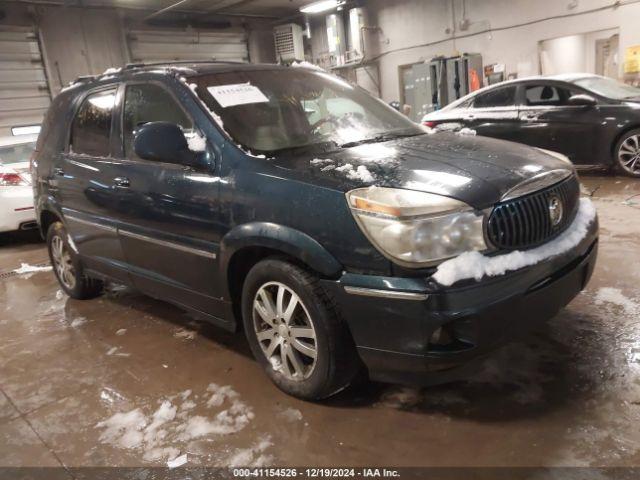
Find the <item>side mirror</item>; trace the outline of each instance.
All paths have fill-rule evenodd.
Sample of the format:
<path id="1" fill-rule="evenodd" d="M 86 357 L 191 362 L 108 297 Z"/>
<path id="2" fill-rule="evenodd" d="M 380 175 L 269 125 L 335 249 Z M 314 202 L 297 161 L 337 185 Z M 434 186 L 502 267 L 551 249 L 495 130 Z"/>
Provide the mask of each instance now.
<path id="1" fill-rule="evenodd" d="M 595 98 L 589 95 L 585 94 L 577 94 L 572 96 L 568 100 L 568 105 L 575 106 L 594 106 L 598 103 Z"/>
<path id="2" fill-rule="evenodd" d="M 186 139 L 182 130 L 178 125 L 168 122 L 151 122 L 141 126 L 135 136 L 134 143 L 134 151 L 141 159 L 170 163 L 176 163 L 194 167 L 200 166 L 199 156 L 197 153 L 190 150 Z"/>

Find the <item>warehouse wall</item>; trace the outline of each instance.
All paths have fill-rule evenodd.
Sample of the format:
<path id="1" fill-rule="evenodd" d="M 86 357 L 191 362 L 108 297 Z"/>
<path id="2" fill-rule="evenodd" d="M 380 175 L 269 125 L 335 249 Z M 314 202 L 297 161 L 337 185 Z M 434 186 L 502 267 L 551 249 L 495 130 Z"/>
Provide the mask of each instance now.
<path id="1" fill-rule="evenodd" d="M 60 89 L 79 76 L 101 73 L 110 67 L 123 65 L 128 62 L 126 47 L 124 40 L 121 21 L 115 10 L 95 10 L 76 8 L 57 8 L 53 7 L 45 10 L 38 20 L 42 48 L 49 79 L 50 88 L 53 94 L 59 93 Z"/>
<path id="2" fill-rule="evenodd" d="M 36 26 L 39 32 L 50 88 L 53 95 L 57 94 L 63 86 L 81 75 L 97 74 L 112 66 L 120 66 L 130 61 L 125 32 L 125 19 L 122 11 L 108 8 L 80 8 L 65 6 L 29 5 L 7 2 L 0 5 L 5 15 L 0 24 L 30 26 Z M 271 22 L 256 20 L 245 22 L 240 19 L 234 19 L 234 27 L 248 30 L 248 44 L 251 60 L 255 62 L 273 62 L 275 58 Z M 140 27 L 134 22 L 129 22 L 132 27 Z"/>
<path id="3" fill-rule="evenodd" d="M 567 15 L 612 5 L 613 0 L 494 0 L 488 1 L 466 0 L 466 16 L 471 22 L 467 31 L 453 31 L 453 27 L 461 18 L 463 0 L 396 0 L 392 2 L 385 0 L 368 0 L 367 5 L 370 17 L 369 25 L 381 27 L 381 33 L 369 33 L 373 48 L 370 55 L 380 55 L 381 97 L 387 101 L 399 99 L 399 83 L 398 66 L 431 58 L 436 55 L 451 55 L 457 52 L 481 52 L 485 64 L 505 63 L 508 71 L 522 76 L 540 74 L 538 47 L 540 41 L 568 35 L 579 34 L 618 27 L 620 34 L 620 69 L 623 62 L 625 47 L 640 43 L 640 29 L 637 25 L 640 17 L 640 3 L 636 0 L 622 0 L 619 7 L 581 15 L 537 22 L 511 29 L 499 30 L 502 28 L 559 15 Z M 453 34 L 467 38 L 452 39 Z M 487 30 L 491 32 L 472 35 Z"/>

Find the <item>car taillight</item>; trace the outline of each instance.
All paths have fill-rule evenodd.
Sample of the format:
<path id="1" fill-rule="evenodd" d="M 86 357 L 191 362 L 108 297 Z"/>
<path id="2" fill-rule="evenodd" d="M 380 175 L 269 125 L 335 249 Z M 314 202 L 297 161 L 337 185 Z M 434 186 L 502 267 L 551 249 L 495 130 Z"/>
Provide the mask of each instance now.
<path id="1" fill-rule="evenodd" d="M 425 121 L 421 124 L 430 128 L 435 128 L 437 126 L 437 122 L 431 121 Z"/>
<path id="2" fill-rule="evenodd" d="M 30 184 L 21 176 L 17 173 L 5 172 L 6 173 L 0 172 L 0 186 L 26 186 Z"/>

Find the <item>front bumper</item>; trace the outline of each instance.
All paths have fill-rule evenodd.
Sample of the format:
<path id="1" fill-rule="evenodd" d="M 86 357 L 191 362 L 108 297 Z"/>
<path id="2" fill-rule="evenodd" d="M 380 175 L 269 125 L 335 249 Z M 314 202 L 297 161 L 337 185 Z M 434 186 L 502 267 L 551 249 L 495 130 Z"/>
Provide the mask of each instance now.
<path id="1" fill-rule="evenodd" d="M 551 318 L 585 287 L 591 276 L 596 262 L 598 242 L 598 223 L 593 221 L 584 239 L 571 251 L 532 266 L 496 277 L 484 278 L 480 281 L 459 282 L 450 287 L 443 287 L 431 279 L 400 278 L 345 274 L 337 281 L 324 280 L 324 286 L 335 298 L 354 338 L 360 356 L 373 380 L 414 385 L 426 385 L 446 382 L 462 378 L 479 365 L 478 358 Z"/>

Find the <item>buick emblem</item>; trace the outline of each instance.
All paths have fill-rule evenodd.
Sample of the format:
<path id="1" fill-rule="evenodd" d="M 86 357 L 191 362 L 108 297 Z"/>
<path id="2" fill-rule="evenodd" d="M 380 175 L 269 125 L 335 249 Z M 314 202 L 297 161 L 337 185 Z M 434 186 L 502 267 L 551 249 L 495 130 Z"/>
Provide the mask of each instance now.
<path id="1" fill-rule="evenodd" d="M 549 198 L 548 204 L 549 216 L 552 226 L 556 226 L 562 221 L 563 215 L 563 205 L 561 199 L 557 196 L 554 195 Z"/>

